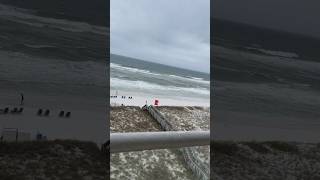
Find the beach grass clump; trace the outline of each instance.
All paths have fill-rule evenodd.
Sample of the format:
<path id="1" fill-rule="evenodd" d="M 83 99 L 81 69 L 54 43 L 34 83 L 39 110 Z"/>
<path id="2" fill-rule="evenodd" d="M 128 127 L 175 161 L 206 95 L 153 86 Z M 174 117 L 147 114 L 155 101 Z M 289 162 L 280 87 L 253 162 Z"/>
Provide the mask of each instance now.
<path id="1" fill-rule="evenodd" d="M 266 145 L 267 145 L 274 150 L 281 151 L 281 152 L 294 153 L 299 153 L 299 150 L 297 146 L 293 144 L 288 143 L 288 142 L 273 141 L 269 141 L 267 142 L 262 143 Z"/>
<path id="2" fill-rule="evenodd" d="M 320 175 L 320 149 L 318 148 L 319 144 L 291 142 L 269 141 L 254 142 L 221 141 L 217 141 L 212 144 L 213 148 L 211 152 L 211 172 L 223 179 L 250 179 L 254 177 L 253 179 L 289 179 L 313 179 L 319 179 Z M 238 151 L 235 146 L 235 145 L 237 145 Z"/>
<path id="3" fill-rule="evenodd" d="M 71 140 L 55 140 L 51 141 L 39 141 L 17 142 L 0 142 L 0 167 L 1 171 L 0 175 L 0 179 L 84 179 L 84 177 L 90 177 L 93 179 L 105 179 L 108 173 L 106 156 L 95 143 L 91 142 Z"/>
<path id="4" fill-rule="evenodd" d="M 212 144 L 212 148 L 211 152 L 214 152 L 216 154 L 223 154 L 231 156 L 235 155 L 239 150 L 238 145 L 235 143 L 231 141 L 214 141 Z"/>
<path id="5" fill-rule="evenodd" d="M 161 131 L 161 128 L 159 124 L 154 120 L 150 114 L 139 107 L 137 106 L 121 106 L 117 107 L 111 107 L 110 116 L 110 128 L 111 132 L 136 132 L 155 131 Z"/>
<path id="6" fill-rule="evenodd" d="M 266 153 L 270 153 L 270 151 L 265 145 L 265 144 L 254 141 L 250 141 L 252 142 L 243 142 L 242 144 L 246 145 L 253 150 L 259 153 L 266 154 Z"/>
<path id="7" fill-rule="evenodd" d="M 14 142 L 1 142 L 0 145 L 0 154 L 10 155 L 11 154 L 18 155 L 16 154 L 27 153 L 38 153 L 42 154 L 50 152 L 49 150 L 52 146 L 56 146 L 59 145 L 63 146 L 64 150 L 69 151 L 73 150 L 76 148 L 78 148 L 84 151 L 88 152 L 92 152 L 92 156 L 96 158 L 100 158 L 101 153 L 96 153 L 101 151 L 98 146 L 94 142 L 90 142 L 73 140 L 54 140 L 52 141 L 36 141 Z"/>

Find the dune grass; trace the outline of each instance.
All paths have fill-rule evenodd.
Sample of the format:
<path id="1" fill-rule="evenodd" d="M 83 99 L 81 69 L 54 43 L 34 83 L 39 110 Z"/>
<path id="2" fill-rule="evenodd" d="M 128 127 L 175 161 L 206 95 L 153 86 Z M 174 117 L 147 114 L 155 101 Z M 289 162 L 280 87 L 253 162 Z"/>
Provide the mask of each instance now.
<path id="1" fill-rule="evenodd" d="M 18 142 L 0 142 L 0 167 L 1 171 L 0 175 L 0 179 L 106 179 L 108 173 L 106 156 L 94 142 L 86 142 L 71 140 L 56 140 L 52 141 L 40 141 Z"/>

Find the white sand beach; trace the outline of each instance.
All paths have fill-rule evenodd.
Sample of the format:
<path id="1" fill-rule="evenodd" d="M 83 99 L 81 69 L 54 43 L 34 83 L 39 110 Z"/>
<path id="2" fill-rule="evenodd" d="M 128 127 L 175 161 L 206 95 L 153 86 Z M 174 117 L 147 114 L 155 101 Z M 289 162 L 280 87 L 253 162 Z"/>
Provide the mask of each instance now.
<path id="1" fill-rule="evenodd" d="M 8 114 L 0 114 L 0 132 L 5 128 L 18 128 L 19 131 L 31 133 L 32 138 L 34 139 L 37 132 L 41 133 L 51 140 L 56 139 L 72 139 L 77 140 L 92 141 L 99 144 L 105 142 L 106 138 L 106 129 L 105 125 L 106 121 L 106 110 L 105 105 L 102 100 L 92 97 L 73 95 L 52 95 L 28 92 L 24 92 L 25 100 L 24 105 L 20 106 L 20 94 L 9 90 L 0 89 L 0 109 L 7 107 L 9 107 L 11 111 L 14 107 L 22 107 L 25 108 L 21 114 L 13 114 L 9 112 Z M 40 107 L 44 110 L 49 109 L 50 113 L 48 117 L 43 115 L 38 117 L 37 112 Z M 60 110 L 67 112 L 71 112 L 71 116 L 69 118 L 65 117 L 59 117 Z"/>
<path id="2" fill-rule="evenodd" d="M 154 105 L 156 99 L 157 101 L 158 99 L 158 105 L 161 106 L 195 106 L 210 107 L 210 100 L 208 99 L 201 99 L 186 97 L 173 97 L 157 96 L 148 94 L 144 94 L 133 92 L 118 91 L 118 95 L 117 93 L 111 91 L 110 96 L 111 94 L 110 101 L 110 105 L 114 106 L 118 106 L 123 104 L 125 106 L 138 106 L 142 107 L 146 104 L 150 105 Z M 122 96 L 126 96 L 123 99 Z M 129 97 L 133 97 L 130 100 Z M 114 97 L 112 96 L 117 96 L 118 97 Z"/>
<path id="3" fill-rule="evenodd" d="M 247 113 L 240 112 L 222 111 L 216 111 L 213 118 L 214 120 L 213 126 L 211 132 L 213 139 L 218 140 L 224 140 L 247 141 L 273 141 L 298 142 L 318 143 L 320 135 L 318 122 L 310 123 L 304 123 L 302 126 L 302 122 L 313 122 L 312 119 L 302 119 L 298 117 L 295 118 L 291 117 L 283 116 L 259 115 Z"/>

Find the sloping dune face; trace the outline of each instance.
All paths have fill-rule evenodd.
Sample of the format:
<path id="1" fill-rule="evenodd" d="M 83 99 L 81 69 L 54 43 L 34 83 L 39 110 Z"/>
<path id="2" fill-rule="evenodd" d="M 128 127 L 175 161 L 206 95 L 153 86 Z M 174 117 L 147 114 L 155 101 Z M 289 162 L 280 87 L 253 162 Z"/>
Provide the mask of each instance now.
<path id="1" fill-rule="evenodd" d="M 274 142 L 237 142 L 239 143 L 224 141 L 218 141 L 213 144 L 212 156 L 215 157 L 211 168 L 215 176 L 222 179 L 320 179 L 320 152 L 320 148 L 319 144 L 296 143 Z"/>
<path id="2" fill-rule="evenodd" d="M 0 178 L 3 179 L 64 179 L 92 179 L 103 180 L 107 179 L 107 171 L 105 167 L 105 162 L 104 157 L 96 144 L 91 142 L 69 141 L 44 141 L 42 142 L 5 143 L 1 143 L 0 150 L 0 169 L 1 167 Z"/>
<path id="3" fill-rule="evenodd" d="M 175 149 L 163 149 L 159 150 L 150 150 L 133 152 L 119 153 L 113 153 L 110 160 L 111 166 L 110 171 L 111 179 L 122 179 L 129 180 L 133 179 L 146 180 L 153 179 L 157 180 L 168 179 L 193 179 L 195 178 L 192 173 L 187 167 L 180 151 Z M 144 111 L 139 107 L 112 107 L 110 114 L 111 132 L 134 132 L 157 131 L 161 131 L 161 127 L 156 122 L 146 111 Z"/>
<path id="4" fill-rule="evenodd" d="M 177 107 L 163 106 L 159 106 L 158 108 L 159 110 L 165 117 L 174 127 L 176 130 L 185 131 L 206 131 L 210 130 L 210 110 L 208 107 L 202 108 L 204 107 L 192 107 L 194 106 L 186 107 Z M 199 147 L 195 147 L 195 150 L 197 158 L 202 162 L 203 162 L 208 166 L 210 166 L 210 147 L 208 146 L 197 146 Z"/>

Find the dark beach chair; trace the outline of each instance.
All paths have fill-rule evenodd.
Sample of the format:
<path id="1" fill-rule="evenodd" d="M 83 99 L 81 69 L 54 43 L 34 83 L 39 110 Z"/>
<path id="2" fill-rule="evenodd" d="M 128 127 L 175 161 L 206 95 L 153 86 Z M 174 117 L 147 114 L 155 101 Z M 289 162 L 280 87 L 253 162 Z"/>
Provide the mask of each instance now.
<path id="1" fill-rule="evenodd" d="M 24 108 L 21 107 L 18 111 L 18 113 L 22 113 Z"/>
<path id="2" fill-rule="evenodd" d="M 71 112 L 67 112 L 66 115 L 67 119 L 68 118 L 71 116 Z"/>
<path id="3" fill-rule="evenodd" d="M 9 112 L 9 108 L 7 107 L 3 110 L 3 114 L 7 114 Z"/>
<path id="4" fill-rule="evenodd" d="M 15 107 L 12 111 L 11 109 L 11 113 L 17 113 L 18 112 L 18 108 Z"/>
<path id="5" fill-rule="evenodd" d="M 36 138 L 38 140 L 42 140 L 42 136 L 43 137 L 41 133 L 37 133 Z"/>
<path id="6" fill-rule="evenodd" d="M 43 111 L 42 109 L 39 109 L 37 113 L 37 115 L 41 116 Z"/>
<path id="7" fill-rule="evenodd" d="M 44 115 L 47 116 L 49 116 L 50 112 L 50 110 L 46 109 L 48 110 L 46 110 Z"/>
<path id="8" fill-rule="evenodd" d="M 63 117 L 64 115 L 64 111 L 60 111 L 59 116 L 59 117 Z"/>

